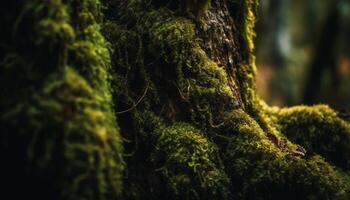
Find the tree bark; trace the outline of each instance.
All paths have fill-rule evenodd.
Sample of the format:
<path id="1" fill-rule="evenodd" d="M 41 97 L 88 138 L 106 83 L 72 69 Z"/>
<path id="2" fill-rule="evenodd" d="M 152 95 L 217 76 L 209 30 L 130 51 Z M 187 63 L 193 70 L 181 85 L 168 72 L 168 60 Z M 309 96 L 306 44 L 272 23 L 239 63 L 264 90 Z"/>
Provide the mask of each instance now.
<path id="1" fill-rule="evenodd" d="M 268 107 L 255 93 L 254 30 L 255 14 L 258 3 L 254 0 L 179 1 L 143 0 L 130 1 L 126 0 L 107 1 L 87 0 L 58 0 L 46 1 L 32 0 L 20 2 L 9 1 L 7 6 L 1 8 L 1 24 L 5 35 L 1 39 L 0 57 L 1 61 L 0 76 L 2 97 L 0 101 L 1 133 L 0 154 L 4 160 L 0 171 L 6 194 L 14 198 L 62 199 L 263 199 L 347 199 L 349 195 L 349 180 L 350 124 L 339 118 L 337 112 L 324 105 L 311 107 L 275 108 Z"/>

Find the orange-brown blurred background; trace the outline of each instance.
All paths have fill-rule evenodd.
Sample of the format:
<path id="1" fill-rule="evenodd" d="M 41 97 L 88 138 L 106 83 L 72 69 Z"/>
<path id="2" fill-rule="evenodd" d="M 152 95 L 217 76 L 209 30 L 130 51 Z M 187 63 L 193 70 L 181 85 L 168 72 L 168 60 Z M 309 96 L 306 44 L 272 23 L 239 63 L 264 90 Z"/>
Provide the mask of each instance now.
<path id="1" fill-rule="evenodd" d="M 259 17 L 256 29 L 257 33 L 256 44 L 256 50 L 258 71 L 257 78 L 259 94 L 271 105 L 283 106 L 299 104 L 309 104 L 326 103 L 339 110 L 350 110 L 350 0 L 261 0 L 260 4 Z"/>

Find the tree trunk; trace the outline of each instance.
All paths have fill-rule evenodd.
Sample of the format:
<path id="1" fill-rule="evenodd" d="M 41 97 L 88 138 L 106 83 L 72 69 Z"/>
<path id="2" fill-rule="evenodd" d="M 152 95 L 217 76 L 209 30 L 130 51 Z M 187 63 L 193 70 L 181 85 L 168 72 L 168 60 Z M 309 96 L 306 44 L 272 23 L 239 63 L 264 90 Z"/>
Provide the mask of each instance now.
<path id="1" fill-rule="evenodd" d="M 1 25 L 4 35 L 1 39 L 0 54 L 1 63 L 0 76 L 2 97 L 0 101 L 1 153 L 3 160 L 0 170 L 4 193 L 15 199 L 25 198 L 46 199 L 90 199 L 94 200 L 117 199 L 349 199 L 349 180 L 350 124 L 339 118 L 337 112 L 324 105 L 309 107 L 302 106 L 282 109 L 269 107 L 255 94 L 254 31 L 255 13 L 258 3 L 254 0 L 209 0 L 165 1 L 157 0 L 141 1 L 55 0 L 49 1 L 29 0 L 23 1 L 10 1 L 1 8 Z"/>
<path id="2" fill-rule="evenodd" d="M 336 99 L 337 94 L 336 90 L 339 86 L 340 77 L 337 71 L 336 50 L 336 46 L 340 23 L 339 1 L 331 1 L 329 4 L 329 10 L 324 24 L 320 32 L 319 39 L 315 43 L 314 47 L 315 51 L 312 59 L 310 65 L 308 72 L 306 75 L 306 82 L 303 94 L 303 101 L 307 104 L 314 104 L 321 101 L 328 101 L 332 102 L 332 99 Z M 327 85 L 325 88 L 325 84 L 321 84 L 326 81 L 325 80 L 326 71 L 330 74 L 329 80 Z M 333 91 L 334 97 L 326 97 L 329 95 L 329 91 Z M 322 89 L 327 91 L 322 93 Z"/>

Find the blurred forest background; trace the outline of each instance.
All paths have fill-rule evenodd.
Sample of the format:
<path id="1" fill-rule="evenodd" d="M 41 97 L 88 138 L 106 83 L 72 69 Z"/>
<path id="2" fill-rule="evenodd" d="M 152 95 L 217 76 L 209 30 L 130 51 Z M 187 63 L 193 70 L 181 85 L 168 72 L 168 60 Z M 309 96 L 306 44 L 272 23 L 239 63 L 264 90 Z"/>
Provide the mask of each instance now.
<path id="1" fill-rule="evenodd" d="M 271 105 L 282 106 L 286 106 L 298 104 L 310 104 L 325 103 L 338 110 L 349 111 L 350 105 L 350 0 L 261 0 L 257 28 L 256 48 L 258 72 L 257 79 L 258 91 L 263 98 Z"/>

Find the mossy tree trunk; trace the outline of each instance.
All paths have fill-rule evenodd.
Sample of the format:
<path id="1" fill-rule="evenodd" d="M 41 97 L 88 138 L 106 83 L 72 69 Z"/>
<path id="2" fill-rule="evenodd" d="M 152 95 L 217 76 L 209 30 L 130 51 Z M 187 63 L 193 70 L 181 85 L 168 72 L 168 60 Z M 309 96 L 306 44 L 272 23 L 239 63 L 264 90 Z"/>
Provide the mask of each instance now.
<path id="1" fill-rule="evenodd" d="M 252 199 L 349 199 L 350 125 L 329 107 L 322 105 L 312 107 L 270 108 L 255 94 L 253 43 L 255 14 L 258 3 L 254 0 L 191 0 L 186 1 L 136 0 L 99 1 L 95 0 L 55 0 L 47 1 L 31 0 L 27 1 L 9 1 L 6 6 L 1 7 L 1 25 L 4 35 L 1 39 L 0 53 L 1 63 L 0 73 L 1 91 L 0 107 L 1 113 L 1 179 L 5 193 L 13 198 L 64 199 Z"/>

